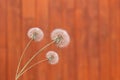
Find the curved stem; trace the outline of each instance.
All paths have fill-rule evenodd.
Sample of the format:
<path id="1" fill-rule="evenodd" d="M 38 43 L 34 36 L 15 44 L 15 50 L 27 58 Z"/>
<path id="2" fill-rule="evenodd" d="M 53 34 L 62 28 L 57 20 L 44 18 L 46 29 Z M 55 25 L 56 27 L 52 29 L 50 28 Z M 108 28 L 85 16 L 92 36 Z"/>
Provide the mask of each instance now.
<path id="1" fill-rule="evenodd" d="M 51 45 L 56 41 L 53 41 L 49 43 L 43 47 L 30 58 L 21 70 L 18 75 L 24 71 L 24 70 L 28 65 L 38 54 Z"/>
<path id="2" fill-rule="evenodd" d="M 16 78 L 20 67 L 21 62 L 25 53 L 27 49 L 30 45 L 33 39 L 30 39 L 30 40 L 27 44 L 23 51 L 19 61 L 18 64 L 16 72 Z"/>
<path id="3" fill-rule="evenodd" d="M 19 74 L 16 79 L 17 79 L 21 76 L 26 72 L 37 65 L 48 60 L 49 59 L 46 59 L 39 61 L 36 63 L 32 65 Z"/>

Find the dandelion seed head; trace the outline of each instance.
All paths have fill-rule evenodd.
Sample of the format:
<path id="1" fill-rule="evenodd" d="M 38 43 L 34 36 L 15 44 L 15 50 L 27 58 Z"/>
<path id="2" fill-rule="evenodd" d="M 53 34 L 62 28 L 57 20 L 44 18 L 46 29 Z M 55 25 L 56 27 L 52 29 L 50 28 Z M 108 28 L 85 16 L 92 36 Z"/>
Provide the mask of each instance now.
<path id="1" fill-rule="evenodd" d="M 35 27 L 36 28 L 31 28 L 29 29 L 27 34 L 29 38 L 34 40 L 37 41 L 41 41 L 43 39 L 44 35 L 43 31 L 39 28 Z"/>
<path id="2" fill-rule="evenodd" d="M 55 40 L 57 46 L 61 48 L 64 47 L 68 46 L 69 42 L 70 44 L 70 39 L 69 35 L 65 30 L 61 29 L 55 29 L 51 34 L 51 39 L 54 40 Z"/>
<path id="3" fill-rule="evenodd" d="M 50 64 L 57 64 L 59 60 L 59 58 L 58 54 L 54 51 L 49 51 L 48 53 L 47 51 L 46 57 L 48 60 Z"/>

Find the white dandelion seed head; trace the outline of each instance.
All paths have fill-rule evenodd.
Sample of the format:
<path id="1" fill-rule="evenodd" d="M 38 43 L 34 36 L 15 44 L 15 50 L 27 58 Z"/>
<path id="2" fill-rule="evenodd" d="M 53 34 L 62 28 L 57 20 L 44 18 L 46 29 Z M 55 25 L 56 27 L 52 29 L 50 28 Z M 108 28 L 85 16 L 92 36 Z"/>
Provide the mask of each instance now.
<path id="1" fill-rule="evenodd" d="M 36 41 L 41 41 L 43 39 L 44 35 L 43 31 L 39 28 L 35 27 L 36 28 L 31 28 L 29 29 L 27 34 L 29 38 L 30 38 Z"/>
<path id="2" fill-rule="evenodd" d="M 59 58 L 58 54 L 54 51 L 48 51 L 46 55 L 46 57 L 48 60 L 50 64 L 57 64 L 59 60 Z"/>
<path id="3" fill-rule="evenodd" d="M 70 44 L 70 39 L 69 35 L 65 30 L 61 29 L 55 29 L 51 34 L 51 38 L 53 41 L 54 39 L 58 47 L 60 47 L 60 48 L 68 46 L 69 42 Z"/>

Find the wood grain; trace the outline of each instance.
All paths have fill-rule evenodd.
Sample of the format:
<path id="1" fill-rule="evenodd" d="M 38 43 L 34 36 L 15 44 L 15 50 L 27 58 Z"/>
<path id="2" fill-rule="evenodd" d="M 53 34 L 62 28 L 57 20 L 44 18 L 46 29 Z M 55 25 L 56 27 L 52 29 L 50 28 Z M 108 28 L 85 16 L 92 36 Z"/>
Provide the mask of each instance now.
<path id="1" fill-rule="evenodd" d="M 89 26 L 87 18 L 88 16 L 88 12 L 87 5 L 86 1 L 88 0 L 76 0 L 75 7 L 76 8 L 75 13 L 75 28 L 76 26 L 75 30 L 75 34 L 77 34 L 75 38 L 76 49 L 75 53 L 76 51 L 76 60 L 77 58 L 76 63 L 76 67 L 77 67 L 76 71 L 77 79 L 75 80 L 89 80 L 88 67 L 89 67 L 88 64 L 88 24 Z"/>
<path id="2" fill-rule="evenodd" d="M 71 35 L 70 37 L 71 41 L 69 46 L 65 52 L 62 52 L 65 54 L 62 56 L 65 56 L 64 59 L 65 57 L 64 62 L 65 60 L 64 67 L 65 72 L 64 75 L 64 80 L 68 80 L 70 76 L 71 80 L 75 79 L 76 80 L 76 77 L 74 77 L 76 74 L 76 65 L 75 67 L 76 63 L 75 61 L 76 55 L 75 49 L 72 49 L 76 47 L 75 44 L 75 32 L 74 34 L 75 27 L 74 29 L 75 21 L 75 11 L 74 13 L 75 8 L 75 4 L 74 0 L 68 0 L 70 1 L 66 0 L 62 0 L 63 8 L 64 6 L 63 11 L 63 15 L 62 13 L 63 19 L 63 24 L 64 30 L 65 28 L 68 32 L 70 36 Z M 69 57 L 69 58 L 66 57 L 70 56 Z M 68 52 L 69 49 L 69 54 Z"/>
<path id="3" fill-rule="evenodd" d="M 7 25 L 6 24 L 7 20 L 6 22 L 7 18 L 6 20 L 7 17 L 6 12 L 6 1 L 4 0 L 5 1 L 1 0 L 0 1 L 0 15 L 1 13 L 0 22 L 0 37 L 1 35 L 0 42 L 0 64 L 1 62 L 0 67 L 0 80 L 6 80 L 7 78 L 6 79 L 7 69 L 6 69 L 7 67 L 6 63 L 7 65 L 7 60 L 6 62 L 7 58 L 7 49 L 6 51 L 7 47 L 7 35 L 6 31 Z"/>
<path id="4" fill-rule="evenodd" d="M 101 80 L 110 80 L 110 64 L 111 66 L 110 57 L 110 32 L 111 34 L 110 29 L 110 13 L 109 15 L 110 9 L 109 7 L 110 3 L 109 5 L 109 0 L 99 0 L 99 33 L 100 43 L 99 41 L 100 47 L 100 76 Z M 104 73 L 106 74 L 103 74 Z"/>
<path id="5" fill-rule="evenodd" d="M 22 36 L 21 35 L 21 26 L 20 28 L 21 24 L 21 6 L 20 8 L 21 3 L 20 0 L 7 0 L 7 22 L 6 21 L 7 27 L 7 34 L 10 34 L 8 35 L 7 36 L 7 45 L 8 49 L 6 50 L 7 52 L 7 79 L 10 80 L 14 80 L 15 78 L 16 67 L 18 62 L 19 57 L 19 53 L 21 50 L 21 40 L 20 40 Z"/>
<path id="6" fill-rule="evenodd" d="M 0 80 L 14 80 L 17 66 L 21 53 L 24 48 L 29 40 L 27 36 L 27 32 L 29 28 L 34 27 L 38 27 L 42 29 L 44 33 L 44 39 L 40 42 L 32 42 L 30 46 L 25 55 L 20 68 L 21 69 L 29 58 L 43 46 L 51 41 L 50 34 L 54 29 L 59 28 L 65 29 L 69 33 L 71 40 L 70 45 L 65 48 L 57 48 L 55 44 L 48 48 L 40 55 L 33 60 L 30 65 L 40 60 L 45 59 L 46 51 L 53 50 L 59 53 L 60 59 L 59 63 L 55 65 L 51 65 L 47 62 L 41 64 L 35 67 L 29 71 L 24 74 L 19 80 L 120 80 L 120 0 L 0 0 L 0 55 Z"/>
<path id="7" fill-rule="evenodd" d="M 22 0 L 22 37 L 23 35 L 22 40 L 22 49 L 25 47 L 29 40 L 27 36 L 27 30 L 30 30 L 28 29 L 37 25 L 35 25 L 36 17 L 35 19 L 36 12 L 36 8 L 35 4 L 36 6 L 36 1 L 34 0 L 28 1 L 30 0 Z M 33 76 L 37 74 L 37 73 L 36 71 L 35 73 L 36 69 L 34 69 L 35 71 L 26 72 L 23 76 L 24 77 L 20 77 L 23 78 L 25 80 L 36 80 L 36 77 Z M 26 51 L 26 55 L 24 56 L 23 65 L 24 67 L 24 65 L 33 54 L 34 53 L 35 53 L 34 49 L 33 48 L 32 50 L 33 46 L 31 46 L 30 45 L 29 50 Z M 35 49 L 37 48 L 35 47 L 34 47 Z"/>
<path id="8" fill-rule="evenodd" d="M 49 26 L 48 30 L 49 34 L 48 32 L 49 36 L 48 37 L 50 38 L 50 34 L 53 30 L 62 26 L 63 26 L 62 15 L 62 0 L 49 0 L 49 4 L 48 9 L 49 13 L 48 11 L 49 15 L 49 23 L 48 27 Z M 48 70 L 49 68 L 48 73 L 48 77 L 46 80 L 48 80 L 50 78 L 53 80 L 64 80 L 63 75 L 61 73 L 65 74 L 64 73 L 63 65 L 64 65 L 63 61 L 64 57 L 63 56 L 64 52 L 60 49 L 55 47 L 57 46 L 53 45 L 52 44 L 51 48 L 48 49 L 50 50 L 54 50 L 58 53 L 60 57 L 60 61 L 58 65 L 57 64 L 55 68 L 55 65 L 53 68 L 52 65 L 48 65 Z M 50 40 L 51 42 L 51 39 L 49 39 Z M 49 75 L 50 74 L 51 72 L 51 75 Z M 55 76 L 56 74 L 56 78 Z"/>

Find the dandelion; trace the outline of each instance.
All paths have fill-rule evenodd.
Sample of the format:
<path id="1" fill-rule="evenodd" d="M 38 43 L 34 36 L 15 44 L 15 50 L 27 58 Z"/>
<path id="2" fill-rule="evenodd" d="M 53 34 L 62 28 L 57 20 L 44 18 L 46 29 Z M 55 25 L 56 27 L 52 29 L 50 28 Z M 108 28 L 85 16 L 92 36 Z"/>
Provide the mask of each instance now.
<path id="1" fill-rule="evenodd" d="M 51 34 L 51 39 L 55 41 L 56 45 L 61 48 L 64 47 L 65 47 L 70 43 L 70 39 L 69 35 L 65 30 L 61 29 L 55 29 Z"/>
<path id="2" fill-rule="evenodd" d="M 46 57 L 48 60 L 50 64 L 54 64 L 58 63 L 59 59 L 59 58 L 58 54 L 54 51 L 49 51 L 48 53 L 47 51 Z"/>
<path id="3" fill-rule="evenodd" d="M 29 38 L 34 40 L 37 41 L 41 41 L 43 39 L 44 35 L 43 31 L 39 28 L 35 27 L 37 28 L 31 28 L 29 29 L 27 34 Z"/>
<path id="4" fill-rule="evenodd" d="M 36 59 L 34 58 L 40 54 L 40 53 L 53 44 L 56 43 L 57 46 L 61 48 L 64 47 L 65 47 L 70 43 L 70 39 L 69 35 L 65 30 L 61 29 L 56 29 L 51 33 L 51 37 L 52 41 L 49 43 L 48 43 L 37 51 L 37 52 L 33 54 L 31 58 L 24 64 L 22 68 L 20 67 L 21 65 L 21 63 L 23 59 L 24 55 L 26 51 L 29 47 L 31 43 L 33 40 L 36 41 L 41 41 L 43 39 L 44 35 L 43 31 L 39 28 L 36 27 L 34 28 L 29 29 L 27 34 L 30 39 L 30 40 L 27 44 L 22 53 L 22 54 L 18 63 L 18 66 L 16 72 L 15 80 L 17 80 L 27 71 L 39 64 L 43 62 L 47 61 L 51 64 L 57 64 L 59 61 L 59 54 L 58 56 L 57 52 L 53 51 L 48 51 L 46 55 L 46 58 L 43 60 L 41 60 L 29 66 L 29 64 L 34 60 L 32 59 Z"/>

